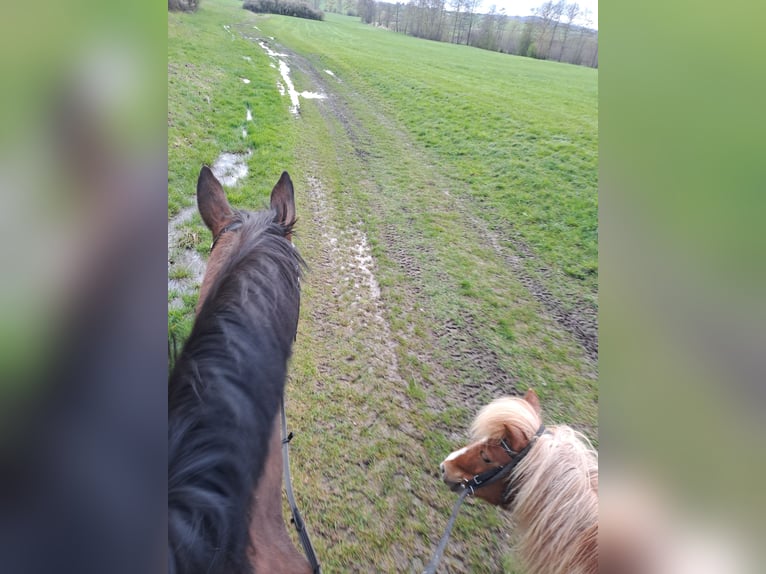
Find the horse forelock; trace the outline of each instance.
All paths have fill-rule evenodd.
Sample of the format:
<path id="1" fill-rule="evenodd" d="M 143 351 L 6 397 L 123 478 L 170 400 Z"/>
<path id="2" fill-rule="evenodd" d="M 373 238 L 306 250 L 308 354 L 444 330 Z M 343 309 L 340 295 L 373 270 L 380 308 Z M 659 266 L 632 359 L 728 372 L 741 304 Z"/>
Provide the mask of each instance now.
<path id="1" fill-rule="evenodd" d="M 512 426 L 518 428 L 526 436 L 531 438 L 540 426 L 541 422 L 540 416 L 535 411 L 533 407 L 522 398 L 512 397 L 503 397 L 494 400 L 483 408 L 476 417 L 471 427 L 471 437 L 476 441 L 485 439 L 498 440 L 504 437 L 507 433 L 506 426 Z"/>

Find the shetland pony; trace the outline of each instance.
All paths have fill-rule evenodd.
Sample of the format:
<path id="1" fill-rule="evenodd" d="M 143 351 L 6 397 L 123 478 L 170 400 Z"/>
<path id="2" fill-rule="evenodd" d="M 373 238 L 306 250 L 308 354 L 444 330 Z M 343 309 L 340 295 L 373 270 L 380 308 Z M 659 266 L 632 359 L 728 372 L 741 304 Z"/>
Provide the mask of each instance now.
<path id="1" fill-rule="evenodd" d="M 208 167 L 203 167 L 197 183 L 198 210 L 214 238 L 202 286 L 194 326 L 169 378 L 168 401 L 169 448 L 168 491 L 168 556 L 170 574 L 311 573 L 308 563 L 288 538 L 282 515 L 281 496 L 282 462 L 279 418 L 291 350 L 298 324 L 302 260 L 291 242 L 295 213 L 293 185 L 285 171 L 271 193 L 270 209 L 254 213 L 231 209 L 220 184 Z"/>
<path id="2" fill-rule="evenodd" d="M 474 477 L 508 465 L 514 465 L 508 476 L 485 487 L 475 487 L 475 495 L 509 512 L 514 525 L 515 548 L 527 574 L 596 574 L 598 570 L 598 455 L 583 435 L 567 426 L 542 427 L 538 396 L 530 389 L 524 397 L 506 397 L 495 400 L 481 410 L 471 426 L 472 444 L 450 454 L 440 465 L 444 482 L 456 491 L 471 483 Z"/>

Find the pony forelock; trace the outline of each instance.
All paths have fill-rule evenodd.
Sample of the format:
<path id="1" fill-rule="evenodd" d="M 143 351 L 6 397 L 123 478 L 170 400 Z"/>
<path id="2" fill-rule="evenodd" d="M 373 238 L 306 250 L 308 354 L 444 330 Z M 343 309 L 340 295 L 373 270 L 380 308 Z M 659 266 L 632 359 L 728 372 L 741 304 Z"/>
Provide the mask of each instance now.
<path id="1" fill-rule="evenodd" d="M 513 426 L 521 430 L 524 435 L 531 438 L 540 426 L 541 418 L 532 406 L 525 400 L 519 397 L 501 397 L 484 406 L 475 419 L 471 427 L 471 434 L 474 440 L 488 439 L 493 440 L 498 440 L 504 437 L 508 426 Z"/>

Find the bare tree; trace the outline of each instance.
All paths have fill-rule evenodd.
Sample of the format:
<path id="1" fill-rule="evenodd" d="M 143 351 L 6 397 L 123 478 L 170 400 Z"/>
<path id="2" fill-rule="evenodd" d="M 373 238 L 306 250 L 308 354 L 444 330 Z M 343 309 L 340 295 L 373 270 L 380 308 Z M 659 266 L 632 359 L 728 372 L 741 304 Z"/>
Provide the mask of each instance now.
<path id="1" fill-rule="evenodd" d="M 560 23 L 565 7 L 565 0 L 560 0 L 555 4 L 553 5 L 550 17 L 552 25 L 549 42 L 544 55 L 547 58 L 549 58 L 557 29 Z"/>
<path id="2" fill-rule="evenodd" d="M 456 43 L 455 39 L 458 23 L 460 16 L 460 11 L 464 4 L 464 0 L 452 0 L 452 6 L 455 10 L 454 15 L 454 22 L 453 29 L 451 37 L 451 42 Z"/>
<path id="3" fill-rule="evenodd" d="M 561 47 L 559 52 L 558 61 L 562 61 L 563 54 L 568 36 L 574 21 L 580 14 L 580 7 L 577 2 L 566 5 L 565 13 L 567 17 L 566 27 L 564 31 L 564 36 L 562 40 Z"/>
<path id="4" fill-rule="evenodd" d="M 466 45 L 470 45 L 470 37 L 474 20 L 476 10 L 481 0 L 466 0 L 466 10 L 469 18 L 468 31 L 466 41 Z"/>
<path id="5" fill-rule="evenodd" d="M 554 4 L 551 0 L 549 0 L 534 10 L 534 15 L 538 17 L 538 24 L 537 28 L 539 28 L 536 38 L 533 39 L 529 51 L 529 55 L 538 58 L 544 58 L 543 43 L 548 31 L 551 26 Z"/>
<path id="6" fill-rule="evenodd" d="M 533 41 L 534 29 L 535 25 L 533 21 L 527 20 L 524 25 L 518 45 L 518 50 L 516 53 L 522 56 L 529 56 L 533 55 Z"/>
<path id="7" fill-rule="evenodd" d="M 364 23 L 370 24 L 375 22 L 376 12 L 377 8 L 375 0 L 358 0 L 357 7 L 357 11 L 360 17 Z"/>
<path id="8" fill-rule="evenodd" d="M 502 39 L 505 28 L 508 20 L 505 12 L 505 8 L 501 8 L 499 12 L 495 16 L 496 21 L 495 28 L 495 38 L 493 44 L 493 50 L 502 51 Z"/>
<path id="9" fill-rule="evenodd" d="M 583 25 L 580 29 L 580 36 L 577 50 L 573 63 L 581 63 L 580 59 L 586 39 L 586 34 L 587 30 L 592 24 L 592 14 L 590 10 L 586 9 L 581 15 L 583 21 Z"/>
<path id="10" fill-rule="evenodd" d="M 400 14 L 402 7 L 402 3 L 397 1 L 396 6 L 396 13 L 394 16 L 394 25 L 397 32 L 399 31 L 399 12 Z"/>

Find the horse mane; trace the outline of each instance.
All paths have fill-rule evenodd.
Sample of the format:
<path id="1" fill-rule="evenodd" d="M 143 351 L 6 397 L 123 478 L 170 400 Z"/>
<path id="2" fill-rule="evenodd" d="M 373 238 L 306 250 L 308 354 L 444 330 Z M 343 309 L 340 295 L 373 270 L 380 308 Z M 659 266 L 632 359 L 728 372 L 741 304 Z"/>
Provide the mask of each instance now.
<path id="1" fill-rule="evenodd" d="M 286 226 L 273 222 L 275 210 L 241 215 L 243 225 L 234 254 L 222 270 L 200 310 L 189 337 L 169 378 L 168 401 L 169 448 L 168 489 L 169 574 L 198 572 L 235 574 L 250 572 L 247 550 L 250 545 L 249 528 L 252 494 L 262 474 L 274 421 L 282 402 L 289 358 L 298 323 L 302 258 L 285 236 L 292 229 L 292 222 Z"/>
<path id="2" fill-rule="evenodd" d="M 514 527 L 515 546 L 528 574 L 596 574 L 598 570 L 598 453 L 583 434 L 565 425 L 549 426 L 510 475 L 504 495 L 503 508 L 509 511 Z M 479 413 L 472 427 L 473 436 L 499 440 L 504 434 L 506 425 L 516 425 L 526 436 L 533 437 L 542 420 L 528 402 L 518 398 L 506 397 L 492 402 Z"/>

